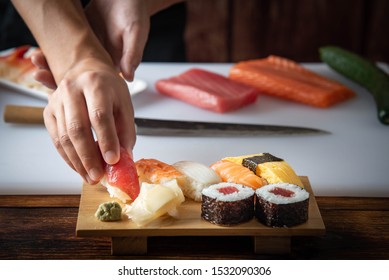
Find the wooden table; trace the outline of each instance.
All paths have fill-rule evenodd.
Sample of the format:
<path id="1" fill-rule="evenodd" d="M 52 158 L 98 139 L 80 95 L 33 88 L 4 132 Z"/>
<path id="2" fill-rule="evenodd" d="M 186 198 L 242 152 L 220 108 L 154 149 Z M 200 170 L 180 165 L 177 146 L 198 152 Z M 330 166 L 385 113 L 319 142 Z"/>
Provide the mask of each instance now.
<path id="1" fill-rule="evenodd" d="M 111 238 L 80 238 L 75 236 L 78 209 L 80 196 L 73 196 L 0 196 L 0 259 L 133 259 L 137 258 L 148 259 L 389 259 L 389 198 L 316 197 L 326 228 L 326 234 L 322 236 L 308 237 L 292 237 L 292 254 L 284 255 L 254 255 L 253 250 L 252 237 L 150 237 L 148 244 L 148 256 L 111 256 Z"/>

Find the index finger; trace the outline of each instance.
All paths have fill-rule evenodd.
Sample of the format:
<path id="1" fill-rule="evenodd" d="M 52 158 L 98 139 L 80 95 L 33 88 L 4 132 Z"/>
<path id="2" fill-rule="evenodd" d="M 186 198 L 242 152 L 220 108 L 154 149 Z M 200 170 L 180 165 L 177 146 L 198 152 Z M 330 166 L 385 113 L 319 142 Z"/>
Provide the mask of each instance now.
<path id="1" fill-rule="evenodd" d="M 66 129 L 74 150 L 70 149 L 67 153 L 73 154 L 72 159 L 73 162 L 81 161 L 83 167 L 93 181 L 97 182 L 102 177 L 103 173 L 100 154 L 95 144 L 92 132 L 85 101 L 83 98 L 78 97 L 75 93 L 73 97 L 65 98 L 64 115 L 65 115 Z M 77 158 L 75 155 L 76 152 Z"/>
<path id="2" fill-rule="evenodd" d="M 95 132 L 99 144 L 100 150 L 105 162 L 109 164 L 113 164 L 117 163 L 120 157 L 120 146 L 115 124 L 113 105 L 114 107 L 113 101 L 110 96 L 111 93 L 98 88 L 93 89 L 88 89 L 90 92 L 85 95 L 88 110 L 89 118 L 92 127 Z"/>

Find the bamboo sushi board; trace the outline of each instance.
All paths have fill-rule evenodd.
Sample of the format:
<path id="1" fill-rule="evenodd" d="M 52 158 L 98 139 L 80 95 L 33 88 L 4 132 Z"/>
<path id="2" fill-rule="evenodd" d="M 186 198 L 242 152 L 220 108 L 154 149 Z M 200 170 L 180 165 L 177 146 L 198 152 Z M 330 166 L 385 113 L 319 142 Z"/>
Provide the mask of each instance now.
<path id="1" fill-rule="evenodd" d="M 104 187 L 100 185 L 94 186 L 84 184 L 82 190 L 76 230 L 77 237 L 112 237 L 112 255 L 142 255 L 147 254 L 147 237 L 152 236 L 253 236 L 255 241 L 254 246 L 255 253 L 262 254 L 267 254 L 288 253 L 291 249 L 291 236 L 310 236 L 323 235 L 325 232 L 325 226 L 320 213 L 318 206 L 308 179 L 308 178 L 302 175 L 301 179 L 306 189 L 310 194 L 308 217 L 308 221 L 300 225 L 288 228 L 276 228 L 268 227 L 258 222 L 255 218 L 248 222 L 236 226 L 226 227 L 215 225 L 201 219 L 200 215 L 201 203 L 190 200 L 185 201 L 178 209 L 178 216 L 175 218 L 165 216 L 160 218 L 148 225 L 143 227 L 138 227 L 123 214 L 122 221 L 108 222 L 101 222 L 94 216 L 99 204 L 109 201 L 114 201 Z"/>

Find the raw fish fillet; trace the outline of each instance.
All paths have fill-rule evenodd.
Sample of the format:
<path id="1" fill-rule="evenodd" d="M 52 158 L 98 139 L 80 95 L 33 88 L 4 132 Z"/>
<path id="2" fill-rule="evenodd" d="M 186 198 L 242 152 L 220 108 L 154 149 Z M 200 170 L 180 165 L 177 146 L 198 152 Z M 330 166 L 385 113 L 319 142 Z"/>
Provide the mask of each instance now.
<path id="1" fill-rule="evenodd" d="M 253 88 L 231 80 L 221 75 L 200 69 L 191 69 L 179 75 L 167 79 L 163 79 L 156 82 L 156 89 L 163 94 L 183 101 L 198 107 L 220 113 L 234 110 L 255 102 L 258 94 L 258 92 Z"/>
<path id="2" fill-rule="evenodd" d="M 245 61 L 235 64 L 230 70 L 229 78 L 256 88 L 261 93 L 282 98 L 291 100 L 313 106 L 324 108 L 328 107 L 351 98 L 356 94 L 353 91 L 339 83 L 319 75 L 303 67 L 294 61 L 280 57 L 274 56 L 270 56 L 263 59 Z"/>
<path id="3" fill-rule="evenodd" d="M 105 175 L 101 181 L 101 184 L 106 187 L 111 196 L 111 197 L 115 197 L 121 200 L 125 203 L 132 200 L 133 202 L 139 194 L 140 188 L 137 172 L 133 161 L 131 157 L 125 149 L 121 147 L 120 152 L 120 159 L 117 163 L 112 165 L 106 163 L 105 170 Z"/>
<path id="4" fill-rule="evenodd" d="M 224 182 L 230 182 L 244 185 L 250 187 L 254 190 L 267 184 L 266 180 L 263 179 L 256 175 L 251 171 L 247 168 L 239 164 L 229 161 L 221 160 L 211 165 L 211 168 L 216 171 Z"/>

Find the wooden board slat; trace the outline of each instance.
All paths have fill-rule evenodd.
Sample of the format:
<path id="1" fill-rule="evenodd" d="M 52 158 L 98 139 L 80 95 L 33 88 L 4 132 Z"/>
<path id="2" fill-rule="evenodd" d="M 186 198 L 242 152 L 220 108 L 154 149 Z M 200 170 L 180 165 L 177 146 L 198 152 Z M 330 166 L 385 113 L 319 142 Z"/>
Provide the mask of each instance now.
<path id="1" fill-rule="evenodd" d="M 265 226 L 254 219 L 246 223 L 230 227 L 226 227 L 215 225 L 201 219 L 200 214 L 200 210 L 201 204 L 190 200 L 185 201 L 178 209 L 178 218 L 174 218 L 167 216 L 159 218 L 150 224 L 140 228 L 123 215 L 122 221 L 112 222 L 100 222 L 94 215 L 100 203 L 115 200 L 110 198 L 108 193 L 104 187 L 100 185 L 94 186 L 84 185 L 82 191 L 76 230 L 77 236 L 106 236 L 110 237 L 143 236 L 234 236 L 286 236 L 311 236 L 324 234 L 325 227 L 311 187 L 307 177 L 301 177 L 305 187 L 311 193 L 309 204 L 309 220 L 305 223 L 294 227 L 286 228 L 274 228 Z"/>

